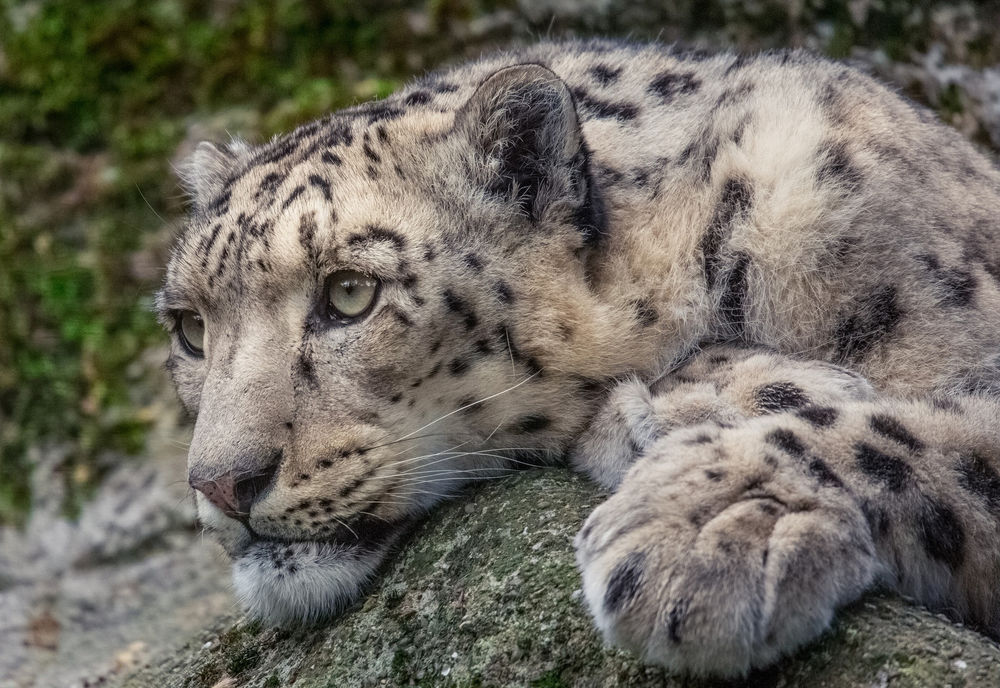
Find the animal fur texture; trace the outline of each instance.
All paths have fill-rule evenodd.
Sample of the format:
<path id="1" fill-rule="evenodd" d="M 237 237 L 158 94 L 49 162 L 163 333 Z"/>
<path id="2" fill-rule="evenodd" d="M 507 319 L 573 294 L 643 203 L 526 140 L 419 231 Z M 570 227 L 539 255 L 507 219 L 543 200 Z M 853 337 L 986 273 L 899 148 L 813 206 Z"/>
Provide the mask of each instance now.
<path id="1" fill-rule="evenodd" d="M 894 589 L 997 638 L 1000 631 L 1000 170 L 934 115 L 857 70 L 801 52 L 709 55 L 650 45 L 597 41 L 538 44 L 423 77 L 388 98 L 331 114 L 261 146 L 202 144 L 181 172 L 193 198 L 189 221 L 173 252 L 157 308 L 175 336 L 168 366 L 184 404 L 197 418 L 188 466 L 201 520 L 233 556 L 236 593 L 250 613 L 278 623 L 313 620 L 336 613 L 358 598 L 401 533 L 433 504 L 473 480 L 565 459 L 615 493 L 589 517 L 575 542 L 586 601 L 605 637 L 675 671 L 730 676 L 768 664 L 822 634 L 838 608 L 876 585 Z M 364 273 L 380 284 L 370 312 L 353 320 L 330 315 L 329 276 L 343 269 Z M 201 352 L 182 342 L 183 314 L 200 314 L 206 332 Z"/>

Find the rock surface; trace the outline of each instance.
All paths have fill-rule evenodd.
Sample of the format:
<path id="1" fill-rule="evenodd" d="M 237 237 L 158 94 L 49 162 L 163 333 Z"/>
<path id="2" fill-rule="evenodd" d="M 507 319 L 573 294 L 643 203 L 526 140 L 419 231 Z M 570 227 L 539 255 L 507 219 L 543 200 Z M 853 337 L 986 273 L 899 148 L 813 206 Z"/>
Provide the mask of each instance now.
<path id="1" fill-rule="evenodd" d="M 579 477 L 555 468 L 488 485 L 435 511 L 402 548 L 370 595 L 348 614 L 322 628 L 300 630 L 266 629 L 252 622 L 218 623 L 206 641 L 204 633 L 184 648 L 128 677 L 123 684 L 132 688 L 315 687 L 358 688 L 374 686 L 530 686 L 541 688 L 619 686 L 708 686 L 703 682 L 671 678 L 658 669 L 644 667 L 628 654 L 604 647 L 582 604 L 571 540 L 588 512 L 603 498 L 597 489 Z M 777 667 L 726 686 L 782 686 L 787 688 L 938 687 L 995 688 L 1000 685 L 1000 647 L 982 636 L 892 597 L 871 595 L 844 611 L 826 638 Z"/>

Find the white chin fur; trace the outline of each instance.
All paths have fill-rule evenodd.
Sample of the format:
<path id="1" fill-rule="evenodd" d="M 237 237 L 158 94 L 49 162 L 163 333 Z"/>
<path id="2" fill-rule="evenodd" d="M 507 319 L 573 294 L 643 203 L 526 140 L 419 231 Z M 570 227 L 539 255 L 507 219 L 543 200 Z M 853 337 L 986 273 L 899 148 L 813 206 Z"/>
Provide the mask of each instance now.
<path id="1" fill-rule="evenodd" d="M 277 625 L 312 623 L 337 614 L 360 597 L 366 585 L 372 578 L 382 558 L 382 550 L 373 551 L 336 543 L 312 542 L 292 542 L 288 543 L 256 541 L 234 558 L 233 579 L 236 597 L 249 615 Z"/>

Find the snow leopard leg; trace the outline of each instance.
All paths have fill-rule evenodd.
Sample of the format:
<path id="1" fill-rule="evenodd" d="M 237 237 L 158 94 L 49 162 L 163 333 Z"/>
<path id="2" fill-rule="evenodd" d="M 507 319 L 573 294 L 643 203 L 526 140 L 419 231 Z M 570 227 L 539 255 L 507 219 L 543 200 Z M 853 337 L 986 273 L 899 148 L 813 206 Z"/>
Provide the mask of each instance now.
<path id="1" fill-rule="evenodd" d="M 762 372 L 766 361 L 773 363 L 770 380 L 751 376 L 722 385 L 693 379 L 694 368 L 665 384 L 666 392 L 646 396 L 652 406 L 664 411 L 664 398 L 675 397 L 669 411 L 612 497 L 593 512 L 577 538 L 577 559 L 583 574 L 584 592 L 598 626 L 610 640 L 636 650 L 648 661 L 695 674 L 738 675 L 772 662 L 824 632 L 837 609 L 879 582 L 1000 636 L 1000 407 L 981 396 L 939 401 L 857 400 L 872 394 L 864 384 L 847 382 L 835 366 L 802 363 L 770 353 L 742 353 L 730 373 Z M 677 429 L 686 389 L 701 398 L 687 409 L 701 409 L 705 422 Z M 635 423 L 637 435 L 655 425 L 650 410 Z M 707 356 L 699 373 L 711 379 Z M 829 396 L 844 383 L 840 400 Z M 824 367 L 831 377 L 821 382 Z"/>

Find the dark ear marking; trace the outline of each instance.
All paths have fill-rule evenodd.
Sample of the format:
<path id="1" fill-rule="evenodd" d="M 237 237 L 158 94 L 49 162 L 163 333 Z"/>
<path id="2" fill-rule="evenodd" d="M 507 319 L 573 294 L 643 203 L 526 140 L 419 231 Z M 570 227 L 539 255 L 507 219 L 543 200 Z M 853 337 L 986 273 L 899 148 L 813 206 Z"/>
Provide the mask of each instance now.
<path id="1" fill-rule="evenodd" d="M 572 95 L 564 82 L 548 68 L 538 64 L 522 64 L 499 70 L 484 81 L 456 116 L 456 128 L 470 141 L 477 160 L 471 165 L 473 175 L 487 193 L 514 203 L 519 212 L 537 222 L 552 205 L 568 206 L 572 213 L 586 207 L 591 214 L 595 205 L 589 176 L 588 159 Z"/>

